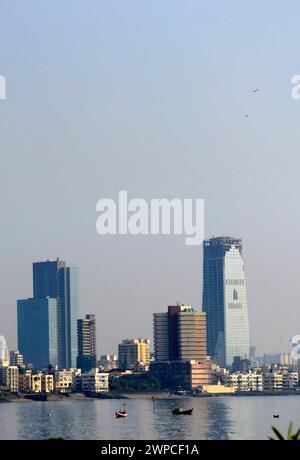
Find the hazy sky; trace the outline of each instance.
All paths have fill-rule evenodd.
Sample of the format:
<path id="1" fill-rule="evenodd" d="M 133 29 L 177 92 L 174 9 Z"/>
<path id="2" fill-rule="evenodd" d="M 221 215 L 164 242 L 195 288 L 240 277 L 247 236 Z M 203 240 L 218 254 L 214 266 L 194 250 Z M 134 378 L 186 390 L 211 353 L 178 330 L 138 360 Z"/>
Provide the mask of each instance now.
<path id="1" fill-rule="evenodd" d="M 98 325 L 98 354 L 116 352 L 120 339 L 141 336 L 152 338 L 152 313 L 164 310 L 176 301 L 201 307 L 202 249 L 198 246 L 185 246 L 182 236 L 98 236 L 95 229 L 97 200 L 105 197 L 117 199 L 118 190 L 127 190 L 130 198 L 205 198 L 205 235 L 232 235 L 243 238 L 252 343 L 256 344 L 259 352 L 289 349 L 289 337 L 300 332 L 299 282 L 300 217 L 299 202 L 300 146 L 300 102 L 291 99 L 291 77 L 300 73 L 300 1 L 120 0 L 111 2 L 98 0 L 0 0 L 0 71 L 7 79 L 7 101 L 0 100 L 0 204 L 1 208 L 0 333 L 7 337 L 10 348 L 16 347 L 16 299 L 32 296 L 32 262 L 59 257 L 80 268 L 81 314 L 96 313 Z"/>

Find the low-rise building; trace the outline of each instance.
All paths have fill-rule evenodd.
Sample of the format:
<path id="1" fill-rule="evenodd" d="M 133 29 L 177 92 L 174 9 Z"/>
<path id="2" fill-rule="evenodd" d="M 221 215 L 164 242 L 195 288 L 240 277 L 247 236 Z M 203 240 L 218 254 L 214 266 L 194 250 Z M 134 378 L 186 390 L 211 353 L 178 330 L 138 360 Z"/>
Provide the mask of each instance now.
<path id="1" fill-rule="evenodd" d="M 283 375 L 283 389 L 288 390 L 288 389 L 292 389 L 297 387 L 299 382 L 299 376 L 298 372 L 284 372 Z"/>
<path id="2" fill-rule="evenodd" d="M 32 389 L 32 370 L 26 370 L 26 371 L 19 374 L 19 391 L 25 393 L 30 393 Z"/>
<path id="3" fill-rule="evenodd" d="M 57 371 L 55 373 L 55 387 L 56 391 L 63 393 L 70 393 L 76 390 L 76 376 L 81 373 L 81 371 L 77 369 L 68 369 L 70 370 L 63 369 L 65 370 Z"/>
<path id="4" fill-rule="evenodd" d="M 10 351 L 10 365 L 13 366 L 23 366 L 24 364 L 24 359 L 22 354 L 17 350 L 18 351 Z"/>
<path id="5" fill-rule="evenodd" d="M 103 355 L 100 357 L 100 361 L 98 363 L 99 367 L 102 371 L 107 372 L 111 371 L 112 369 L 116 369 L 118 365 L 117 360 L 117 356 L 115 355 Z"/>
<path id="6" fill-rule="evenodd" d="M 212 384 L 211 362 L 203 363 L 199 363 L 195 361 L 156 361 L 150 364 L 150 371 L 154 376 L 160 380 L 163 388 L 167 388 L 175 390 L 179 389 L 192 390 L 201 389 L 203 385 Z"/>
<path id="7" fill-rule="evenodd" d="M 40 371 L 39 373 L 33 374 L 31 378 L 31 392 L 34 393 L 41 393 L 42 391 L 42 374 Z"/>
<path id="8" fill-rule="evenodd" d="M 210 385 L 203 385 L 202 391 L 204 392 L 202 393 L 213 394 L 232 394 L 236 392 L 235 388 L 226 386 L 221 384 L 212 384 Z"/>
<path id="9" fill-rule="evenodd" d="M 19 392 L 19 370 L 17 366 L 0 366 L 0 390 L 15 393 Z"/>
<path id="10" fill-rule="evenodd" d="M 76 388 L 79 392 L 79 381 L 80 383 L 80 388 L 83 393 L 101 393 L 109 391 L 109 373 L 105 373 L 101 372 L 97 369 L 92 369 L 91 371 L 85 374 L 81 374 L 80 376 L 77 376 L 77 381 Z"/>
<path id="11" fill-rule="evenodd" d="M 283 388 L 283 374 L 280 372 L 268 372 L 264 374 L 264 390 L 267 391 L 281 391 Z"/>
<path id="12" fill-rule="evenodd" d="M 42 392 L 45 393 L 51 393 L 53 392 L 55 388 L 54 383 L 54 376 L 50 374 L 42 374 L 41 384 L 42 386 Z"/>
<path id="13" fill-rule="evenodd" d="M 236 391 L 240 392 L 245 391 L 263 391 L 263 378 L 262 374 L 249 372 L 250 373 L 238 373 L 226 374 L 224 377 L 224 382 L 225 386 L 229 387 L 233 387 Z"/>

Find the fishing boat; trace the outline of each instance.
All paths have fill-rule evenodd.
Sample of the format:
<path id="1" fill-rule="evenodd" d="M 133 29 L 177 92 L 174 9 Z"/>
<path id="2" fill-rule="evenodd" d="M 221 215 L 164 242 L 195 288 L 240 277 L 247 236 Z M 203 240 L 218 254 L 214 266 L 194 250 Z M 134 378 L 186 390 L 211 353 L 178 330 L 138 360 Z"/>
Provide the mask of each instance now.
<path id="1" fill-rule="evenodd" d="M 193 409 L 194 408 L 188 409 L 181 408 L 177 408 L 172 410 L 173 415 L 192 415 Z"/>
<path id="2" fill-rule="evenodd" d="M 124 418 L 128 416 L 128 413 L 124 410 L 116 412 L 115 413 L 116 418 Z"/>

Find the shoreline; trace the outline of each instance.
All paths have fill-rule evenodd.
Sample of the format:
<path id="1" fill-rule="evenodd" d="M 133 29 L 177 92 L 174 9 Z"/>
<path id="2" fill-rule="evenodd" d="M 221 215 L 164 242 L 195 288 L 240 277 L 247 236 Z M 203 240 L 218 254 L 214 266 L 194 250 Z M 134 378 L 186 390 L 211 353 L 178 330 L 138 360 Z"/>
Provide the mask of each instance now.
<path id="1" fill-rule="evenodd" d="M 171 399 L 178 400 L 185 398 L 213 398 L 226 396 L 227 397 L 253 397 L 257 396 L 261 397 L 276 396 L 296 396 L 300 395 L 300 391 L 285 391 L 267 392 L 269 391 L 249 392 L 224 393 L 216 394 L 188 394 L 180 395 L 167 392 L 141 392 L 135 391 L 131 392 L 125 391 L 127 392 L 109 392 L 109 393 L 86 395 L 82 393 L 72 393 L 60 394 L 54 393 L 46 394 L 35 393 L 37 394 L 27 394 L 19 396 L 15 395 L 0 397 L 0 403 L 27 403 L 40 401 L 41 402 L 70 401 L 88 401 L 98 399 L 102 400 L 109 399 L 138 399 L 161 400 Z"/>

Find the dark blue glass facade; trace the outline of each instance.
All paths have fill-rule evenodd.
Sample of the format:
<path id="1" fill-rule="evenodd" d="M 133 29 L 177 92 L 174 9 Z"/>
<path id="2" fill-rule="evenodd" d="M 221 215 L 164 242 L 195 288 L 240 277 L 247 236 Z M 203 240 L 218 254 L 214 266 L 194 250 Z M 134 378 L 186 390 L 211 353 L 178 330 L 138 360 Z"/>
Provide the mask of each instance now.
<path id="1" fill-rule="evenodd" d="M 55 261 L 51 261 L 39 262 L 33 263 L 33 297 L 36 298 L 47 298 L 45 297 L 56 298 L 57 296 L 57 275 L 58 269 L 65 266 L 65 262 L 58 259 Z"/>
<path id="2" fill-rule="evenodd" d="M 17 301 L 18 346 L 18 348 L 24 356 L 24 362 L 33 364 L 34 368 L 40 370 L 45 368 L 50 364 L 54 366 L 58 364 L 57 339 L 57 308 L 56 299 L 50 298 L 45 298 L 41 299 L 26 299 Z"/>

